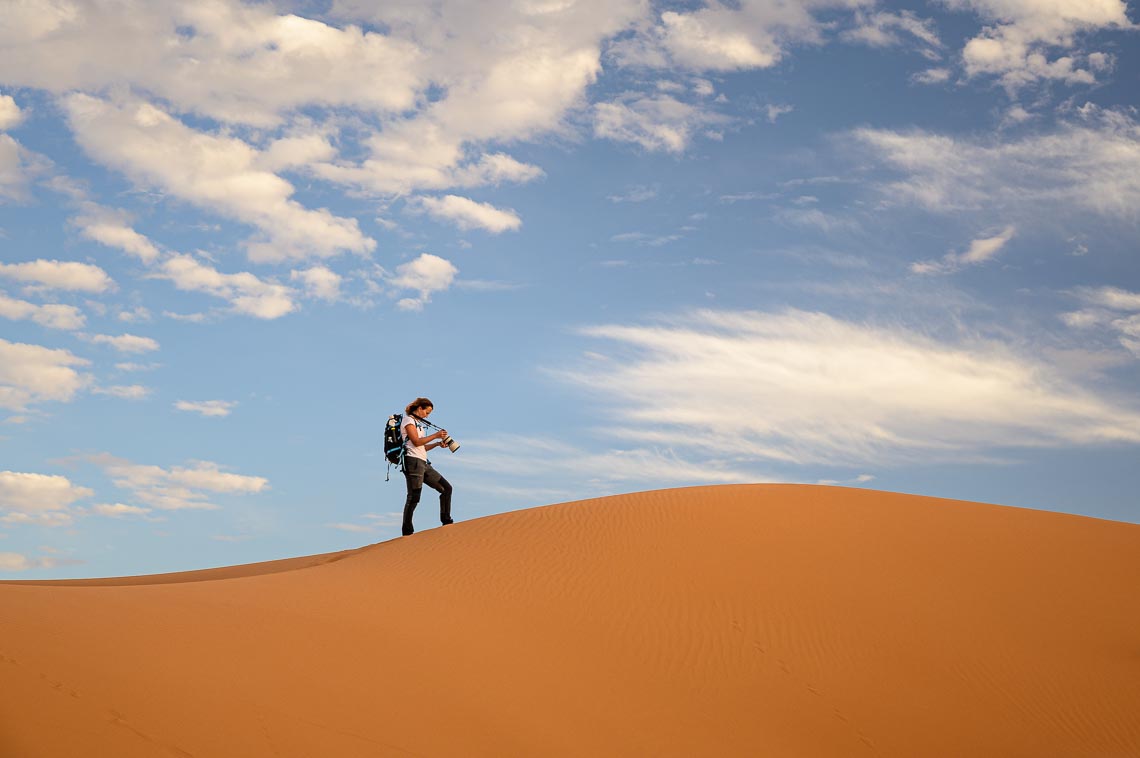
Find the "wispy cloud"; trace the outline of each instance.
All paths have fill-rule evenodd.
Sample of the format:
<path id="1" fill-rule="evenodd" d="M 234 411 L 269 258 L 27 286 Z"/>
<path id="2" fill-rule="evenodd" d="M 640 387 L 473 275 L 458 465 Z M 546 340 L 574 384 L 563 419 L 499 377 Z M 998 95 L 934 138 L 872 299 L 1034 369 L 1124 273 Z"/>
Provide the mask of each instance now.
<path id="1" fill-rule="evenodd" d="M 892 464 L 914 459 L 935 460 L 976 456 L 1001 447 L 1069 446 L 1113 442 L 1140 443 L 1140 409 L 1081 385 L 1034 357 L 1003 343 L 978 339 L 949 344 L 901 327 L 847 322 L 824 314 L 793 311 L 775 313 L 704 310 L 647 325 L 611 325 L 583 328 L 582 334 L 614 343 L 618 360 L 592 363 L 579 369 L 552 371 L 553 375 L 590 393 L 620 425 L 613 433 L 640 443 L 665 445 L 688 439 L 689 450 L 709 459 L 845 464 Z M 729 418 L 710 418 L 708 409 L 720 403 L 734 409 Z"/>
<path id="2" fill-rule="evenodd" d="M 205 417 L 226 417 L 233 411 L 231 410 L 239 404 L 235 401 L 212 400 L 202 401 L 190 401 L 180 400 L 175 402 L 174 407 L 178 410 L 195 413 Z"/>
<path id="3" fill-rule="evenodd" d="M 1015 230 L 1014 226 L 1007 226 L 1004 230 L 993 236 L 973 240 L 967 250 L 961 253 L 949 252 L 939 260 L 930 260 L 912 263 L 910 269 L 914 274 L 947 274 L 955 272 L 964 267 L 982 264 L 994 259 L 997 255 L 1014 236 Z"/>
<path id="4" fill-rule="evenodd" d="M 1140 126 L 1131 114 L 1086 106 L 1077 113 L 1078 118 L 1053 130 L 1007 140 L 962 138 L 919 131 L 898 131 L 879 129 L 858 129 L 852 134 L 861 147 L 903 176 L 881 187 L 892 200 L 943 213 L 983 209 L 1005 213 L 1007 217 L 1037 220 L 1088 212 L 1107 218 L 1134 221 L 1140 217 Z"/>

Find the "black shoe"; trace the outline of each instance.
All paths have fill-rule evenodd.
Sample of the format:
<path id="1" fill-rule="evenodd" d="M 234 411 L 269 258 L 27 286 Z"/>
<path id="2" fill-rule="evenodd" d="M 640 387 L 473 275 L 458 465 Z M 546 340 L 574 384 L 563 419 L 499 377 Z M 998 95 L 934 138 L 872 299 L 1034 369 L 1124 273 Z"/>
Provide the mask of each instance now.
<path id="1" fill-rule="evenodd" d="M 454 523 L 453 519 L 449 518 L 445 520 L 441 520 L 441 525 L 449 525 Z"/>
<path id="2" fill-rule="evenodd" d="M 414 533 L 414 529 L 412 527 L 404 526 L 402 529 L 402 536 L 409 536 Z"/>

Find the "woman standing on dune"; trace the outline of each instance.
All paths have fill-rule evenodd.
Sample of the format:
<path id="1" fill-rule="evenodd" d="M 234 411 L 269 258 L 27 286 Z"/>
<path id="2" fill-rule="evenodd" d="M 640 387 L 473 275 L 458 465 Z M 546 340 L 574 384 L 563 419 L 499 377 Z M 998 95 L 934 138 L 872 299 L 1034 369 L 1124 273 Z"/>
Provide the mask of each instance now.
<path id="1" fill-rule="evenodd" d="M 415 509 L 419 502 L 422 488 L 425 484 L 440 493 L 440 521 L 444 526 L 453 523 L 450 512 L 452 488 L 449 482 L 433 468 L 427 457 L 427 451 L 442 446 L 448 437 L 446 430 L 440 430 L 431 435 L 421 436 L 427 416 L 433 411 L 433 403 L 428 399 L 420 396 L 406 407 L 406 414 L 401 423 L 401 433 L 405 447 L 403 472 L 406 478 L 407 496 L 403 512 L 402 535 L 407 536 L 414 532 L 412 517 Z"/>

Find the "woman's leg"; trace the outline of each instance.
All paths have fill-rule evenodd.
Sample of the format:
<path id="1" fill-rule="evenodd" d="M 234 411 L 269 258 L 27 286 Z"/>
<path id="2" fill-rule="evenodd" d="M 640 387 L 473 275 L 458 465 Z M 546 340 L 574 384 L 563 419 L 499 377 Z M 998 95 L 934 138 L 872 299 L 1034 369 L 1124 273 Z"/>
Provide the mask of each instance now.
<path id="1" fill-rule="evenodd" d="M 402 531 L 403 536 L 411 535 L 414 531 L 412 518 L 421 494 L 426 464 L 417 458 L 405 457 L 404 474 L 406 479 L 407 493 L 403 512 Z"/>
<path id="2" fill-rule="evenodd" d="M 451 498 L 453 490 L 452 485 L 429 464 L 423 478 L 423 483 L 440 493 L 440 520 L 443 525 L 454 523 L 451 514 Z"/>

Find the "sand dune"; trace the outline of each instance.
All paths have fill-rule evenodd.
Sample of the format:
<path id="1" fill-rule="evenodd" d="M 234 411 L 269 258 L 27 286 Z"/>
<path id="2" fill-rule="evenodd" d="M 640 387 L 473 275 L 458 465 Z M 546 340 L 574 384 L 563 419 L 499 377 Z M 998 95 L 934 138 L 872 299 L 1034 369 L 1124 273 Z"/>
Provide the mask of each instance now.
<path id="1" fill-rule="evenodd" d="M 785 485 L 692 487 L 589 500 L 477 519 L 352 551 L 201 572 L 101 580 L 0 584 L 0 757 L 23 758 L 463 756 L 708 756 L 962 758 L 1140 757 L 1140 526 L 1051 513 L 861 490 Z"/>

